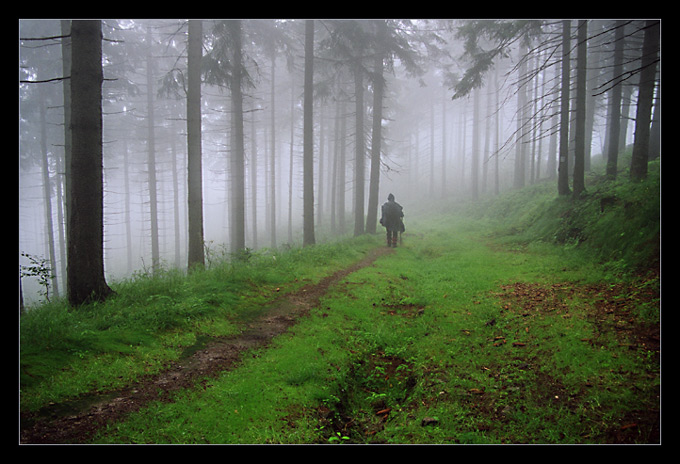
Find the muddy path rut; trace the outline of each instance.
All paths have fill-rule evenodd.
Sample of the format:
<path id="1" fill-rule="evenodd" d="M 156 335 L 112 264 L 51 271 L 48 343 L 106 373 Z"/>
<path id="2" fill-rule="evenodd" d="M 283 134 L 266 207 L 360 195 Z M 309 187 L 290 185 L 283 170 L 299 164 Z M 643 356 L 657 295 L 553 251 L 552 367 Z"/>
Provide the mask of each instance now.
<path id="1" fill-rule="evenodd" d="M 187 357 L 173 363 L 161 373 L 119 390 L 76 400 L 63 404 L 53 405 L 38 413 L 21 415 L 20 444 L 69 444 L 86 443 L 103 426 L 121 420 L 129 413 L 140 409 L 152 401 L 171 401 L 172 393 L 183 389 L 196 387 L 196 382 L 201 379 L 205 382 L 212 377 L 236 367 L 244 354 L 249 350 L 266 346 L 275 337 L 283 333 L 318 304 L 321 297 L 334 285 L 350 274 L 371 265 L 377 258 L 394 251 L 386 246 L 369 251 L 364 258 L 352 265 L 324 278 L 318 284 L 309 284 L 290 294 L 286 294 L 271 304 L 269 309 L 260 316 L 246 323 L 239 334 L 235 336 L 213 339 Z"/>

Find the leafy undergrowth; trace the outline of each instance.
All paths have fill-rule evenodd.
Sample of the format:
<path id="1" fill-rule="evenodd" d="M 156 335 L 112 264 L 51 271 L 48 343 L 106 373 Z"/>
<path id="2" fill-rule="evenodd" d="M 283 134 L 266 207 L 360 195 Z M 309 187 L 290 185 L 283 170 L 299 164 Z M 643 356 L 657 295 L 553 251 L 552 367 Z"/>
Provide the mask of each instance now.
<path id="1" fill-rule="evenodd" d="M 638 182 L 631 182 L 625 169 L 621 171 L 616 180 L 608 180 L 604 174 L 604 165 L 595 165 L 587 178 L 586 190 L 577 201 L 570 196 L 558 197 L 554 181 L 544 181 L 496 198 L 491 198 L 468 209 L 467 214 L 485 220 L 494 231 L 495 238 L 500 242 L 517 246 L 535 245 L 539 243 L 547 243 L 560 246 L 571 253 L 584 253 L 603 266 L 610 276 L 628 272 L 645 272 L 651 268 L 658 268 L 660 254 L 661 172 L 660 161 L 649 162 L 649 172 L 647 178 Z"/>

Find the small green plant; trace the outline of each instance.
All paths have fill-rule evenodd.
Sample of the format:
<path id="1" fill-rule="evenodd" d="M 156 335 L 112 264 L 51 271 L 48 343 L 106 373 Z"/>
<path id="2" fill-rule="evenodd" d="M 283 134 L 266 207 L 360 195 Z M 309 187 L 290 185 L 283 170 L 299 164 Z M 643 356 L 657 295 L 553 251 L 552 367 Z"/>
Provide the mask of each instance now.
<path id="1" fill-rule="evenodd" d="M 345 435 L 340 432 L 334 432 L 336 433 L 327 440 L 330 444 L 343 442 L 341 441 L 345 440 L 350 440 L 350 437 L 349 437 Z"/>
<path id="2" fill-rule="evenodd" d="M 255 255 L 255 251 L 252 249 L 247 247 L 243 249 L 235 252 L 231 254 L 232 260 L 239 263 L 248 263 Z"/>
<path id="3" fill-rule="evenodd" d="M 37 277 L 39 283 L 44 290 L 40 291 L 40 294 L 45 296 L 45 298 L 49 303 L 50 299 L 49 295 L 50 291 L 51 281 L 54 277 L 52 273 L 52 270 L 46 259 L 23 252 L 20 254 L 29 260 L 30 265 L 20 265 L 20 277 Z"/>

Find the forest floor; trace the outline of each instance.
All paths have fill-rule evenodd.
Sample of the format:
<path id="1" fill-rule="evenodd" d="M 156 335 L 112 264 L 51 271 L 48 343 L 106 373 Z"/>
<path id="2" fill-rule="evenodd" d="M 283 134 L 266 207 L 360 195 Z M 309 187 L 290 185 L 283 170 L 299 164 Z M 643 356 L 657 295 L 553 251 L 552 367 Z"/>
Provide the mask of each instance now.
<path id="1" fill-rule="evenodd" d="M 84 443 L 103 427 L 121 419 L 130 412 L 138 410 L 153 401 L 170 400 L 172 393 L 182 389 L 195 387 L 197 380 L 202 379 L 205 383 L 210 377 L 235 368 L 244 353 L 255 348 L 266 346 L 273 338 L 285 332 L 313 307 L 319 304 L 319 300 L 327 293 L 328 289 L 350 274 L 370 265 L 377 259 L 394 250 L 385 246 L 373 250 L 358 262 L 322 279 L 319 283 L 307 285 L 298 290 L 279 299 L 261 316 L 249 321 L 238 336 L 214 338 L 179 361 L 172 364 L 159 375 L 147 378 L 124 389 L 104 394 L 94 394 L 76 401 L 51 405 L 36 414 L 21 414 L 22 427 L 20 440 L 21 444 L 37 444 Z"/>
<path id="2" fill-rule="evenodd" d="M 397 249 L 384 247 L 382 235 L 366 235 L 332 243 L 257 255 L 237 266 L 216 266 L 199 274 L 171 274 L 138 280 L 120 288 L 119 296 L 96 309 L 49 306 L 22 319 L 20 444 L 267 444 L 661 444 L 661 314 L 658 186 L 650 184 L 618 185 L 593 191 L 583 202 L 555 200 L 551 185 L 538 185 L 476 208 L 434 216 L 409 216 L 409 231 Z M 603 212 L 601 200 L 615 194 L 620 201 Z"/>
<path id="3" fill-rule="evenodd" d="M 379 371 L 394 384 L 403 381 L 408 393 L 420 382 L 426 393 L 417 406 L 437 408 L 456 403 L 469 409 L 475 423 L 469 425 L 478 434 L 491 433 L 496 427 L 506 443 L 526 441 L 508 418 L 524 409 L 523 401 L 536 395 L 536 407 L 543 408 L 547 416 L 542 419 L 547 424 L 558 422 L 557 413 L 566 419 L 581 416 L 582 425 L 599 422 L 596 443 L 660 443 L 659 409 L 645 404 L 653 405 L 658 392 L 617 419 L 605 419 L 609 406 L 593 407 L 597 421 L 578 409 L 592 404 L 590 392 L 604 390 L 642 392 L 647 382 L 659 375 L 652 367 L 639 374 L 628 373 L 625 367 L 608 366 L 599 374 L 591 374 L 582 386 L 573 391 L 564 382 L 545 369 L 559 353 L 548 347 L 555 340 L 565 337 L 564 332 L 553 333 L 551 327 L 559 321 L 582 319 L 573 305 L 575 301 L 593 328 L 586 337 L 572 327 L 571 342 L 584 347 L 582 353 L 608 353 L 608 338 L 612 336 L 615 359 L 634 352 L 647 353 L 658 359 L 660 351 L 660 326 L 637 321 L 626 305 L 655 300 L 658 293 L 639 290 L 641 282 L 625 284 L 577 284 L 540 282 L 531 280 L 500 285 L 493 293 L 502 307 L 486 315 L 483 301 L 472 301 L 465 310 L 452 315 L 464 328 L 453 328 L 433 347 L 437 350 L 450 349 L 460 335 L 469 351 L 482 348 L 475 338 L 479 335 L 484 351 L 476 354 L 478 365 L 461 377 L 461 398 L 435 381 L 445 373 L 434 364 L 425 367 L 419 375 L 409 360 L 380 351 L 362 353 L 362 348 L 345 346 L 358 360 L 352 375 L 363 391 L 369 391 L 365 382 Z M 343 332 L 332 314 L 345 299 L 359 305 L 364 292 L 373 301 L 372 310 L 387 320 L 404 319 L 391 329 L 397 332 L 406 324 L 422 324 L 436 313 L 436 308 L 405 300 L 375 287 L 376 281 L 366 280 L 366 272 L 384 277 L 387 268 L 403 269 L 397 278 L 407 285 L 417 285 L 399 260 L 413 263 L 414 256 L 423 255 L 430 262 L 445 249 L 431 248 L 426 241 L 412 237 L 412 244 L 400 251 L 382 246 L 368 250 L 360 260 L 320 280 L 283 295 L 243 322 L 241 333 L 230 337 L 212 337 L 199 341 L 162 372 L 118 390 L 82 396 L 76 400 L 52 404 L 35 413 L 22 413 L 20 444 L 90 444 L 98 435 L 152 404 L 172 404 L 183 391 L 211 390 L 213 380 L 230 371 L 235 371 L 256 352 L 269 348 L 274 338 L 288 332 L 309 313 L 328 312 L 328 327 Z M 361 437 L 371 443 L 379 443 L 387 423 L 404 413 L 421 431 L 411 433 L 413 440 L 451 441 L 449 437 L 428 436 L 437 431 L 445 413 L 417 418 L 416 405 L 397 408 L 380 401 L 371 407 L 370 420 L 350 412 L 349 404 L 341 404 L 334 413 L 330 403 L 319 406 L 311 414 L 330 434 L 328 442 L 339 437 Z M 496 248 L 487 243 L 483 247 L 494 256 L 518 259 L 524 254 Z M 436 332 L 451 323 L 443 320 L 427 322 L 428 338 L 437 339 Z M 469 321 L 472 308 L 480 312 L 478 322 Z M 602 377 L 615 374 L 621 377 L 622 382 Z M 532 382 L 525 378 L 530 371 L 536 374 Z M 442 304 L 454 297 L 442 295 Z M 301 409 L 286 420 L 304 414 Z M 531 352 L 529 346 L 539 350 L 540 356 Z M 465 269 L 465 259 L 455 265 Z M 423 348 L 431 341 L 422 338 Z M 568 357 L 566 345 L 560 349 Z M 347 391 L 353 389 L 348 380 Z"/>

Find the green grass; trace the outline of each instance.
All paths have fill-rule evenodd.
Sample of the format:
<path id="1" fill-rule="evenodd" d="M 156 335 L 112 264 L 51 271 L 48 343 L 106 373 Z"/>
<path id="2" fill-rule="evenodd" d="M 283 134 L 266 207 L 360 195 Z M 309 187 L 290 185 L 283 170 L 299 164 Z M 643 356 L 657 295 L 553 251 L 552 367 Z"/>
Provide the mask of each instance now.
<path id="1" fill-rule="evenodd" d="M 545 243 L 562 247 L 572 255 L 585 254 L 602 266 L 609 278 L 626 273 L 642 271 L 658 265 L 660 238 L 660 211 L 661 207 L 660 164 L 658 160 L 649 163 L 649 174 L 647 179 L 641 182 L 631 182 L 624 169 L 613 182 L 605 179 L 603 166 L 595 166 L 587 179 L 587 190 L 578 201 L 569 196 L 561 197 L 556 196 L 554 182 L 545 181 L 469 207 L 466 213 L 486 222 L 495 232 L 495 238 L 505 244 L 539 246 Z"/>
<path id="2" fill-rule="evenodd" d="M 359 259 L 374 243 L 372 239 L 361 238 L 325 244 L 310 248 L 296 248 L 281 252 L 268 250 L 250 255 L 247 261 L 237 262 L 220 261 L 210 268 L 198 270 L 189 275 L 175 270 L 162 270 L 154 275 L 140 274 L 129 280 L 111 283 L 117 294 L 106 302 L 71 308 L 63 301 L 53 302 L 31 310 L 20 318 L 20 374 L 22 411 L 35 411 L 51 403 L 60 402 L 88 393 L 116 389 L 149 374 L 157 373 L 168 363 L 179 358 L 185 348 L 193 346 L 200 335 L 221 336 L 239 332 L 241 323 L 273 299 L 344 267 Z"/>
<path id="3" fill-rule="evenodd" d="M 588 342 L 596 332 L 590 319 L 592 297 L 577 291 L 560 313 L 540 309 L 525 316 L 520 310 L 504 310 L 501 285 L 511 282 L 538 282 L 547 288 L 566 265 L 560 254 L 498 249 L 471 232 L 469 223 L 440 221 L 423 238 L 409 237 L 396 254 L 379 259 L 375 265 L 352 274 L 325 297 L 321 305 L 289 332 L 277 338 L 273 346 L 245 359 L 242 366 L 211 381 L 206 388 L 179 395 L 172 404 L 157 403 L 99 436 L 98 441 L 105 443 L 603 443 L 611 429 L 627 425 L 626 417 L 636 411 L 659 406 L 654 393 L 658 381 L 647 376 L 658 375 L 658 357 L 619 347 L 620 340 L 600 332 L 597 344 Z M 437 419 L 432 425 L 422 425 L 425 418 Z M 493 346 L 499 336 L 508 342 Z"/>
<path id="4" fill-rule="evenodd" d="M 172 402 L 153 403 L 119 423 L 110 424 L 93 441 L 97 443 L 569 443 L 645 443 L 657 440 L 660 384 L 659 350 L 653 339 L 659 324 L 658 276 L 639 272 L 658 261 L 658 250 L 649 245 L 658 230 L 654 193 L 659 180 L 652 174 L 647 182 L 631 186 L 622 181 L 590 185 L 588 196 L 579 202 L 555 198 L 553 185 L 540 184 L 470 208 L 457 207 L 437 217 L 411 216 L 403 246 L 346 278 L 326 295 L 316 309 L 267 347 L 245 355 L 239 367 L 175 395 Z M 22 362 L 36 380 L 22 391 L 22 402 L 39 405 L 131 380 L 145 369 L 154 370 L 195 342 L 197 335 L 232 333 L 279 288 L 286 292 L 358 260 L 366 250 L 383 244 L 381 234 L 279 253 L 274 260 L 270 252 L 253 255 L 247 263 L 223 266 L 188 277 L 174 273 L 120 284 L 116 298 L 102 305 L 69 310 L 59 306 L 46 307 L 22 321 Z M 634 251 L 623 251 L 606 240 L 613 230 Z M 69 392 L 53 393 L 66 377 L 74 377 Z M 601 212 L 600 198 L 614 196 L 619 200 Z M 635 211 L 647 219 L 627 217 L 635 203 Z M 626 221 L 639 221 L 632 235 Z M 55 358 L 39 372 L 40 360 Z M 576 229 L 579 224 L 580 233 L 570 236 L 563 231 Z"/>

